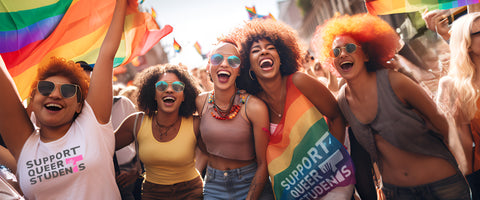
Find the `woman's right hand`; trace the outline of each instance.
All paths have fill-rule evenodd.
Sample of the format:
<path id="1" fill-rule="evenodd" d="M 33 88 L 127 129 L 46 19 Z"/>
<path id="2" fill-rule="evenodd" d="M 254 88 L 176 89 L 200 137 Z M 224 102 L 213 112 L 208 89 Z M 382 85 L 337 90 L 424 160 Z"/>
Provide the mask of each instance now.
<path id="1" fill-rule="evenodd" d="M 425 10 L 426 11 L 422 14 L 422 18 L 425 20 L 426 26 L 427 28 L 437 33 L 441 36 L 447 41 L 448 41 L 450 37 L 449 30 L 450 32 L 448 16 L 451 12 L 448 10 L 435 10 L 431 11 Z"/>

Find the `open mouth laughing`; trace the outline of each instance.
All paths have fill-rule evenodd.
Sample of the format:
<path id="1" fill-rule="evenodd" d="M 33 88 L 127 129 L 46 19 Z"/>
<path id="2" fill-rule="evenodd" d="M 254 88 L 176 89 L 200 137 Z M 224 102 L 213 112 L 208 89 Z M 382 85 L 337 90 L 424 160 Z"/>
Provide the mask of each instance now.
<path id="1" fill-rule="evenodd" d="M 273 65 L 273 60 L 268 58 L 267 59 L 263 59 L 259 62 L 261 63 L 259 64 L 262 69 L 265 68 L 271 68 Z"/>
<path id="2" fill-rule="evenodd" d="M 64 106 L 62 106 L 58 104 L 53 103 L 49 103 L 43 106 L 45 107 L 45 108 L 50 111 L 59 111 L 64 108 L 62 107 Z"/>
<path id="3" fill-rule="evenodd" d="M 231 75 L 231 73 L 227 71 L 221 70 L 222 71 L 218 71 L 217 74 L 217 75 L 219 82 L 224 83 L 228 81 Z"/>
<path id="4" fill-rule="evenodd" d="M 349 61 L 345 61 L 341 63 L 340 62 L 340 67 L 343 71 L 347 71 L 351 69 L 353 66 L 353 62 Z"/>

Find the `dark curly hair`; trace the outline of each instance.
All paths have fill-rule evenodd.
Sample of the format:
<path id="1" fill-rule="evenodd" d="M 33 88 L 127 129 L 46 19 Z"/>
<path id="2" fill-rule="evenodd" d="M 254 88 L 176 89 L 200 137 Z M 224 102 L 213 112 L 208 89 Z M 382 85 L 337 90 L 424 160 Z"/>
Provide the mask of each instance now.
<path id="1" fill-rule="evenodd" d="M 37 76 L 35 80 L 31 86 L 30 95 L 32 98 L 37 88 L 38 81 L 47 79 L 48 77 L 55 76 L 62 76 L 68 79 L 72 83 L 80 86 L 80 89 L 77 94 L 77 102 L 82 102 L 82 105 L 86 97 L 88 92 L 90 78 L 88 76 L 80 65 L 71 60 L 67 60 L 63 58 L 55 57 L 51 57 L 48 63 L 41 64 L 37 71 Z"/>
<path id="2" fill-rule="evenodd" d="M 244 64 L 239 77 L 240 81 L 238 81 L 237 86 L 240 89 L 244 89 L 251 94 L 255 94 L 263 90 L 254 76 L 254 80 L 251 79 L 249 73 L 250 67 L 249 55 L 250 57 L 250 50 L 254 42 L 258 42 L 259 40 L 266 39 L 274 45 L 279 55 L 281 64 L 280 67 L 280 72 L 282 76 L 289 75 L 295 73 L 302 64 L 305 52 L 299 41 L 296 31 L 289 26 L 281 22 L 270 19 L 256 19 L 249 21 L 243 26 L 233 30 L 234 38 L 238 38 L 240 45 L 240 52 L 241 58 Z"/>
<path id="3" fill-rule="evenodd" d="M 155 100 L 156 89 L 155 86 L 156 83 L 164 73 L 172 73 L 176 75 L 179 79 L 179 80 L 185 84 L 184 95 L 184 100 L 181 104 L 179 111 L 179 115 L 186 117 L 191 116 L 196 110 L 195 103 L 195 99 L 199 93 L 198 87 L 192 76 L 188 72 L 188 71 L 177 65 L 169 64 L 165 64 L 163 65 L 158 65 L 152 66 L 141 72 L 135 80 L 134 84 L 139 88 L 139 93 L 137 99 L 138 106 L 141 111 L 145 112 L 148 116 L 152 117 L 157 110 L 157 103 Z"/>

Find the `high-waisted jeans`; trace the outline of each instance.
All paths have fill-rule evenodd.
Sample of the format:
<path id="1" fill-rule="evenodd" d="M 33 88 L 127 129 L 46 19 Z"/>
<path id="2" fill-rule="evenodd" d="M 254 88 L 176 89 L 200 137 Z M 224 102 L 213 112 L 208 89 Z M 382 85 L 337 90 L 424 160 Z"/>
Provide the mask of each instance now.
<path id="1" fill-rule="evenodd" d="M 401 187 L 386 183 L 383 183 L 383 187 L 382 189 L 387 199 L 397 200 L 413 200 L 417 199 L 428 200 L 471 200 L 470 190 L 468 185 L 464 177 L 459 173 L 454 175 L 441 180 L 426 184 L 417 186 L 407 187 Z"/>
<path id="2" fill-rule="evenodd" d="M 254 163 L 240 168 L 224 171 L 212 168 L 208 165 L 207 167 L 204 190 L 204 199 L 207 200 L 219 199 L 226 200 L 241 200 L 246 199 L 253 178 L 256 172 L 258 164 Z M 267 180 L 260 199 L 267 200 L 274 199 L 272 188 L 269 180 Z"/>

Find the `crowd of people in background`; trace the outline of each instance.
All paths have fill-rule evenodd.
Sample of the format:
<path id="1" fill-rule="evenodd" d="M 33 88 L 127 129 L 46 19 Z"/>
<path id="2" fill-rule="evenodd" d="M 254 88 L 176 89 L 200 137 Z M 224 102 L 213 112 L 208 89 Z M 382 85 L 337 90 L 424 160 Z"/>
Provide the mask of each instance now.
<path id="1" fill-rule="evenodd" d="M 154 65 L 137 74 L 132 85 L 112 84 L 113 58 L 120 42 L 127 0 L 117 0 L 113 18 L 94 67 L 82 61 L 73 61 L 55 57 L 40 66 L 28 99 L 22 102 L 11 78 L 2 61 L 0 77 L 0 132 L 5 148 L 0 148 L 0 198 L 33 199 L 374 199 L 480 199 L 480 69 L 480 13 L 469 13 L 455 20 L 450 27 L 441 11 L 426 11 L 423 15 L 427 28 L 441 37 L 429 43 L 436 47 L 432 50 L 417 42 L 405 46 L 396 30 L 380 17 L 366 14 L 336 16 L 317 27 L 309 49 L 302 45 L 295 30 L 282 22 L 269 19 L 253 19 L 226 33 L 219 33 L 218 40 L 207 57 L 206 66 L 191 69 L 187 66 L 170 64 Z M 412 47 L 420 52 L 413 60 L 406 51 Z"/>

